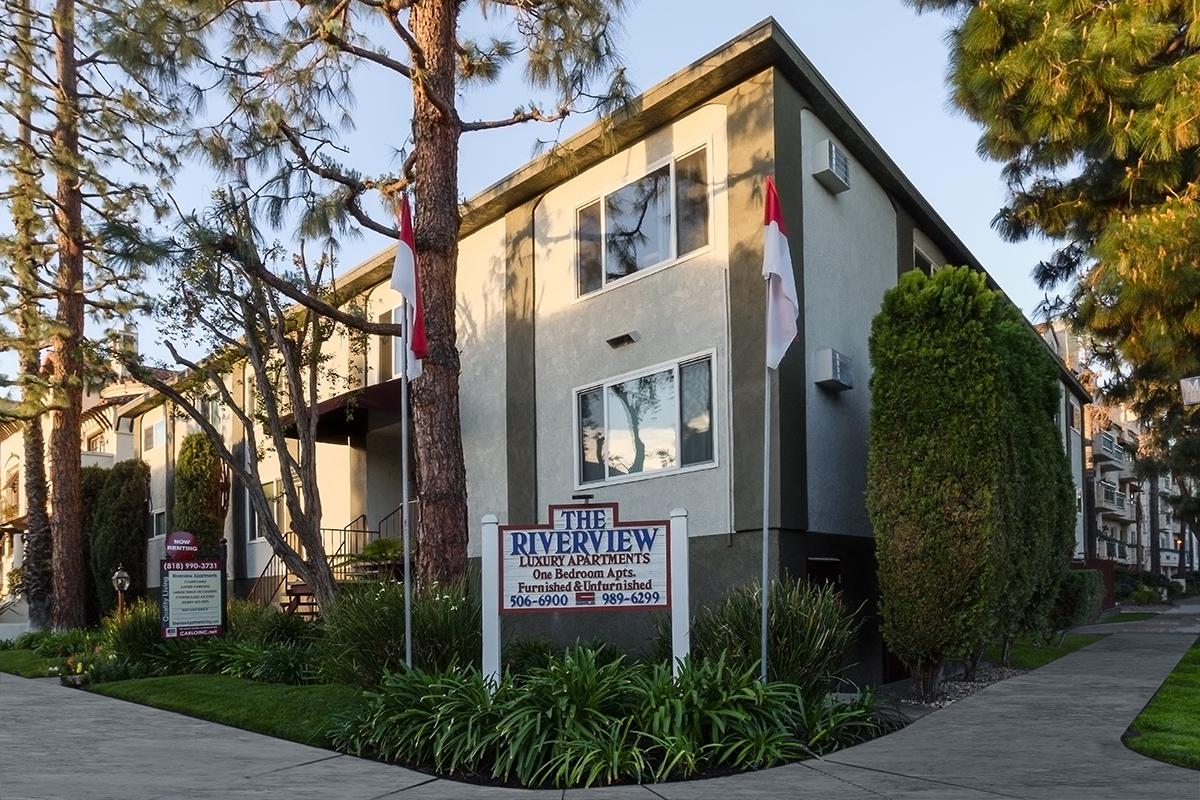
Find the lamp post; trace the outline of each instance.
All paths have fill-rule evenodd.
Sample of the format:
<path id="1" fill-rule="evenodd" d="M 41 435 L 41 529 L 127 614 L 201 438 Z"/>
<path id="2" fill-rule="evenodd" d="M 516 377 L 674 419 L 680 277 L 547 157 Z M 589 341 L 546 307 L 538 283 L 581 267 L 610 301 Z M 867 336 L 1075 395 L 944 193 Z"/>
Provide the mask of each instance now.
<path id="1" fill-rule="evenodd" d="M 123 565 L 119 565 L 118 568 L 111 578 L 112 584 L 117 593 L 117 610 L 118 618 L 123 618 L 125 608 L 124 595 L 130 586 L 130 574 L 124 569 Z"/>

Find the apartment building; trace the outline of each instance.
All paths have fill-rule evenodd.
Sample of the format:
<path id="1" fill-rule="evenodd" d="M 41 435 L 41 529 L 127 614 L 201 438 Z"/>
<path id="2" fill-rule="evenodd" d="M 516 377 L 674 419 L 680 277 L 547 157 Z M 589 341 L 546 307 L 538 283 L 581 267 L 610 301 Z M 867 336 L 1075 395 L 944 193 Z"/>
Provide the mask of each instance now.
<path id="1" fill-rule="evenodd" d="M 0 424 L 0 557 L 0 639 L 23 630 L 27 621 L 27 606 L 23 598 L 13 593 L 10 577 L 11 570 L 23 565 L 28 507 L 25 489 L 24 423 L 7 421 Z M 131 399 L 144 393 L 145 387 L 115 369 L 110 379 L 102 384 L 87 387 L 84 391 L 81 438 L 81 465 L 109 468 L 115 463 L 134 457 L 135 453 L 132 431 L 132 420 L 121 415 L 118 410 Z M 43 440 L 48 444 L 52 421 L 48 415 L 42 420 Z M 137 348 L 136 335 L 130 332 L 129 347 Z M 49 451 L 45 456 L 49 475 Z"/>
<path id="2" fill-rule="evenodd" d="M 766 21 L 648 90 L 612 131 L 590 127 L 466 202 L 463 213 L 457 285 L 462 421 L 469 518 L 474 526 L 486 513 L 513 524 L 543 521 L 547 506 L 585 493 L 599 502 L 618 502 L 625 519 L 659 519 L 678 506 L 688 510 L 693 604 L 710 604 L 731 586 L 757 580 L 761 561 L 764 317 L 762 262 L 763 179 L 774 175 L 783 204 L 802 309 L 799 333 L 772 386 L 774 460 L 768 560 L 772 571 L 838 583 L 850 605 L 871 614 L 877 605 L 872 530 L 865 503 L 869 390 L 868 335 L 883 295 L 905 271 L 951 263 L 983 268 L 773 19 Z M 375 337 L 365 350 L 331 342 L 331 358 L 359 377 L 351 390 L 330 388 L 320 402 L 320 485 L 332 550 L 359 535 L 397 535 L 402 447 L 395 346 Z M 148 393 L 128 401 L 116 413 L 129 421 L 135 455 L 150 462 L 154 478 L 148 563 L 161 556 L 161 532 L 170 530 L 172 459 L 184 424 L 156 394 Z M 645 647 L 655 622 L 648 612 L 617 615 L 532 615 L 505 621 L 505 635 L 606 637 L 631 647 Z M 246 503 L 247 487 L 233 485 L 227 525 L 230 577 L 238 594 L 257 593 L 273 575 L 271 554 Z M 365 302 L 373 319 L 390 319 L 401 300 L 387 284 L 394 253 L 389 248 L 339 278 L 339 288 Z M 1061 425 L 1077 486 L 1084 487 L 1085 449 L 1077 420 L 1090 396 L 1069 371 L 1063 368 Z M 877 680 L 884 671 L 883 643 L 870 623 L 854 655 L 857 679 Z M 244 433 L 227 410 L 212 409 L 231 447 L 243 447 Z M 228 383 L 234 396 L 253 406 L 246 377 L 235 370 Z M 479 554 L 478 530 L 472 531 L 470 555 Z"/>
<path id="3" fill-rule="evenodd" d="M 1128 569 L 1152 570 L 1152 537 L 1158 538 L 1160 572 L 1171 578 L 1197 570 L 1197 534 L 1174 515 L 1172 503 L 1191 488 L 1181 479 L 1168 473 L 1151 479 L 1135 470 L 1143 429 L 1141 422 L 1126 405 L 1095 403 L 1080 417 L 1072 417 L 1072 424 L 1081 434 L 1086 444 L 1086 486 L 1080 497 L 1080 523 L 1086 530 L 1084 539 L 1077 539 L 1076 558 L 1109 561 Z M 1085 343 L 1061 321 L 1039 327 L 1043 335 L 1067 366 L 1086 384 L 1095 382 Z M 1151 515 L 1152 499 L 1157 508 L 1157 518 Z"/>

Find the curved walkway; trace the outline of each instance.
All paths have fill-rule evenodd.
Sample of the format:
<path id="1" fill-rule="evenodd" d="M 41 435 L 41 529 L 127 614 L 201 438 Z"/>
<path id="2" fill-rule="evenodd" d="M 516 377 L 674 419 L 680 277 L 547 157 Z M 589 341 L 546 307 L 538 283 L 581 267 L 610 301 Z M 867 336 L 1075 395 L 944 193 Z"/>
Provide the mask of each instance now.
<path id="1" fill-rule="evenodd" d="M 874 799 L 981 800 L 988 798 L 1123 800 L 1146 797 L 1192 799 L 1200 797 L 1200 773 L 1149 760 L 1125 748 L 1119 738 L 1196 637 L 1200 624 L 1200 604 L 1142 622 L 1098 627 L 1112 636 L 1034 672 L 997 684 L 886 737 L 839 752 L 825 759 L 721 779 L 606 789 L 533 792 L 466 785 L 58 686 L 56 680 L 28 680 L 0 674 L 0 796 L 6 800 L 57 800 L 74 797 L 95 800 L 161 800 L 278 798 L 282 800 L 500 800 L 504 798 L 628 798 L 678 800 L 777 798 L 789 800 L 870 800 Z"/>

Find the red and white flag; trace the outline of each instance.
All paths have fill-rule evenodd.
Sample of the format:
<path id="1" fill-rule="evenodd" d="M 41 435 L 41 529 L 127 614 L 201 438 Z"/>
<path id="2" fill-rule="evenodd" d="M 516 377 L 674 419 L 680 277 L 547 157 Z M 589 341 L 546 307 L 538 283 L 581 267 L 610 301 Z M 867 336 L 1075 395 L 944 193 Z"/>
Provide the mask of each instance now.
<path id="1" fill-rule="evenodd" d="M 787 350 L 798 334 L 799 303 L 788 241 L 776 186 L 772 178 L 768 176 L 766 182 L 763 276 L 768 280 L 768 298 L 766 336 L 766 360 L 768 368 L 777 369 Z"/>
<path id="2" fill-rule="evenodd" d="M 404 297 L 405 302 L 407 378 L 411 380 L 422 375 L 422 359 L 427 355 L 427 343 L 424 322 L 423 307 L 412 226 L 411 213 L 407 194 L 402 194 L 397 211 L 398 227 L 400 233 L 390 286 Z"/>

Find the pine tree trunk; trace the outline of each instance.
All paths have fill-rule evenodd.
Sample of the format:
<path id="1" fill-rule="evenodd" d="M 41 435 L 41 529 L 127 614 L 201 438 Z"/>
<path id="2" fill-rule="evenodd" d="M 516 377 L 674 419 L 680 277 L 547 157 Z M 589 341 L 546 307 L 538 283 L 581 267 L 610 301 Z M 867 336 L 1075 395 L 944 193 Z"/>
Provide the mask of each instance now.
<path id="1" fill-rule="evenodd" d="M 456 345 L 456 274 L 460 220 L 457 193 L 459 124 L 454 114 L 457 0 L 424 0 L 413 5 L 410 18 L 411 31 L 424 53 L 423 79 L 413 81 L 416 187 L 414 233 L 419 265 L 429 351 L 423 365 L 423 375 L 412 383 L 411 395 L 419 505 L 417 580 L 421 584 L 458 578 L 465 572 L 467 539 L 466 494 L 459 408 L 459 355 Z M 426 85 L 451 112 L 449 120 L 425 91 Z"/>
<path id="2" fill-rule="evenodd" d="M 86 623 L 84 590 L 85 580 L 81 534 L 81 425 L 82 403 L 83 267 L 82 198 L 77 164 L 79 157 L 78 100 L 75 43 L 75 0 L 57 0 L 54 14 L 57 78 L 55 110 L 57 118 L 53 139 L 53 163 L 57 179 L 55 220 L 57 229 L 58 271 L 55 282 L 57 330 L 51 339 L 59 404 L 54 413 L 50 442 L 52 494 L 51 498 L 54 577 L 54 626 L 59 629 L 81 627 Z"/>

